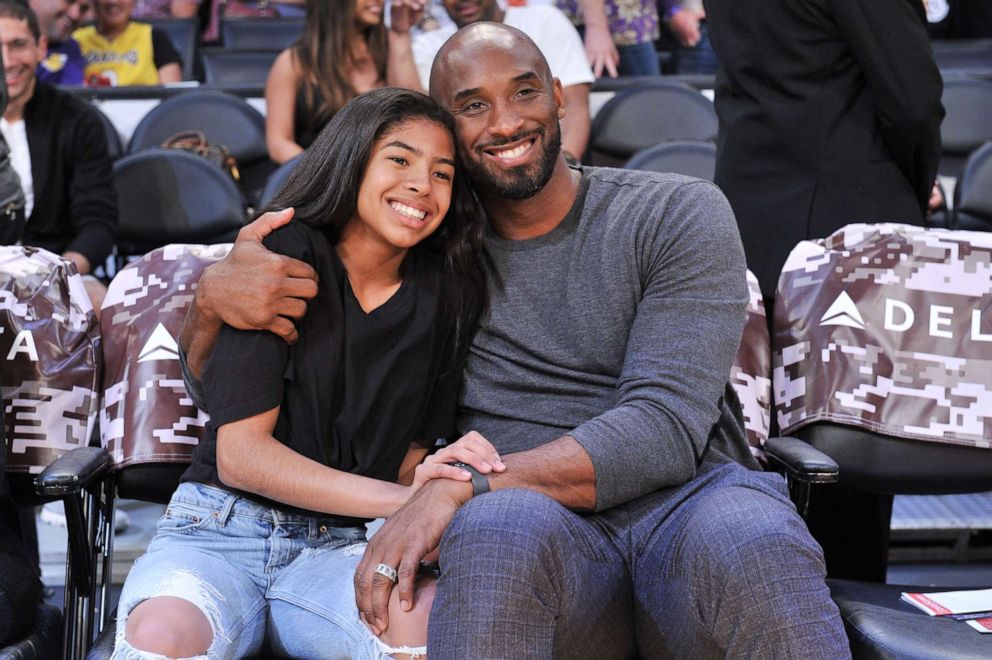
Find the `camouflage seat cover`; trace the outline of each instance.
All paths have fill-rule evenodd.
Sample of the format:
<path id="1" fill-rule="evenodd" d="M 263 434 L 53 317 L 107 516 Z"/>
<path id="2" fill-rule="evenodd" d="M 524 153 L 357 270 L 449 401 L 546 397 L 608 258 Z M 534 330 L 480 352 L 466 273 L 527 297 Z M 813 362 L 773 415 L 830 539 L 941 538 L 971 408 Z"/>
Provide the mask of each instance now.
<path id="1" fill-rule="evenodd" d="M 0 376 L 7 443 L 7 471 L 34 475 L 67 451 L 87 445 L 96 421 L 100 358 L 100 340 L 99 327 L 83 282 L 74 264 L 46 250 L 17 246 L 2 246 L 0 250 Z"/>
<path id="2" fill-rule="evenodd" d="M 216 245 L 169 245 L 152 251 L 120 271 L 111 284 L 103 306 L 101 323 L 104 340 L 104 383 L 100 422 L 102 444 L 112 455 L 118 467 L 144 463 L 188 463 L 208 418 L 194 406 L 186 391 L 179 363 L 177 337 L 200 275 L 207 266 L 223 258 L 230 250 L 230 244 Z"/>
<path id="3" fill-rule="evenodd" d="M 992 233 L 936 230 L 896 224 L 852 224 L 824 239 L 799 243 L 790 255 L 779 281 L 775 309 L 774 366 L 773 379 L 776 412 L 783 434 L 820 420 L 852 425 L 890 436 L 984 448 L 992 447 Z"/>
<path id="4" fill-rule="evenodd" d="M 760 459 L 764 458 L 763 447 L 768 438 L 771 409 L 771 348 L 764 304 L 757 279 L 751 272 L 746 273 L 750 296 L 747 308 L 747 319 L 742 338 L 730 375 L 730 381 L 738 396 L 743 410 L 747 439 L 753 455 Z"/>

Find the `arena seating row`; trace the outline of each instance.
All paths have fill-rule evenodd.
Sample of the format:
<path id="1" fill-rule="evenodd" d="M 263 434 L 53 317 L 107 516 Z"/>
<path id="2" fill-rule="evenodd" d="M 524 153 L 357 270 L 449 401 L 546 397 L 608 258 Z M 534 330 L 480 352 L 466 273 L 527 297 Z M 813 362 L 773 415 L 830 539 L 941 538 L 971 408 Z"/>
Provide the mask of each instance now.
<path id="1" fill-rule="evenodd" d="M 961 368 L 932 370 L 907 366 L 906 359 L 941 360 L 943 348 L 921 349 L 920 341 L 927 343 L 925 314 L 932 303 L 987 310 L 973 298 L 992 294 L 972 291 L 959 273 L 953 291 L 940 284 L 940 274 L 962 267 L 992 263 L 992 245 L 984 236 L 962 232 L 925 232 L 914 228 L 850 226 L 828 238 L 799 245 L 783 272 L 773 344 L 769 342 L 763 308 L 753 282 L 749 322 L 731 379 L 740 396 L 752 448 L 812 483 L 835 479 L 834 461 L 840 464 L 840 488 L 885 493 L 955 492 L 992 489 L 992 455 L 988 446 L 992 421 L 974 383 L 987 381 L 988 345 L 978 340 L 989 333 L 988 319 L 979 319 L 978 338 L 962 344 Z M 101 323 L 104 378 L 101 426 L 104 443 L 119 468 L 96 488 L 98 508 L 90 513 L 111 521 L 114 497 L 139 497 L 160 501 L 169 493 L 188 455 L 189 443 L 205 420 L 185 397 L 174 356 L 178 324 L 191 297 L 189 284 L 206 264 L 223 256 L 226 247 L 169 247 L 153 251 L 120 273 L 110 289 Z M 930 657 L 946 657 L 941 649 L 954 648 L 957 657 L 988 657 L 990 641 L 958 622 L 931 619 L 900 604 L 898 586 L 830 580 L 832 593 L 844 613 L 856 657 L 884 657 L 885 649 L 915 649 Z M 914 397 L 916 405 L 952 406 L 943 430 L 944 413 L 924 418 L 931 428 L 922 431 L 904 421 L 902 430 L 889 423 L 906 407 L 885 399 L 895 395 Z M 921 332 L 903 332 L 912 325 L 905 316 L 883 322 L 884 306 L 870 291 L 872 284 L 891 297 L 905 295 L 916 311 Z M 809 446 L 795 439 L 770 439 L 764 444 L 773 397 L 781 426 L 829 454 L 804 455 Z M 71 481 L 58 462 L 41 478 L 51 495 Z M 882 348 L 866 331 L 887 332 L 893 345 Z M 949 401 L 932 395 L 934 386 L 953 393 Z M 901 379 L 899 391 L 885 389 L 889 378 Z M 81 452 L 91 460 L 104 450 L 88 447 Z M 922 290 L 917 279 L 925 275 L 936 284 Z M 886 262 L 866 269 L 861 257 L 876 265 L 875 252 Z M 848 380 L 823 373 L 838 367 Z M 805 487 L 795 487 L 801 509 Z M 95 536 L 109 544 L 113 534 L 99 533 Z M 849 281 L 854 275 L 863 283 L 854 288 Z M 823 389 L 825 382 L 839 387 L 834 392 Z M 960 328 L 940 322 L 937 329 Z"/>

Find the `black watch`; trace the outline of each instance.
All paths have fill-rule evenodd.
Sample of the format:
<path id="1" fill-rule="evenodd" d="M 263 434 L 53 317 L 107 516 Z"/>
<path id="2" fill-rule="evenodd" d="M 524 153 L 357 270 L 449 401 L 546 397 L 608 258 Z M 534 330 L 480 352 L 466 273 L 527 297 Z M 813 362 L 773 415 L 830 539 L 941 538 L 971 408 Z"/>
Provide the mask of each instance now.
<path id="1" fill-rule="evenodd" d="M 471 481 L 473 489 L 473 497 L 486 493 L 490 491 L 490 486 L 488 478 L 471 465 L 461 462 L 453 462 L 449 465 L 468 471 L 472 477 Z"/>

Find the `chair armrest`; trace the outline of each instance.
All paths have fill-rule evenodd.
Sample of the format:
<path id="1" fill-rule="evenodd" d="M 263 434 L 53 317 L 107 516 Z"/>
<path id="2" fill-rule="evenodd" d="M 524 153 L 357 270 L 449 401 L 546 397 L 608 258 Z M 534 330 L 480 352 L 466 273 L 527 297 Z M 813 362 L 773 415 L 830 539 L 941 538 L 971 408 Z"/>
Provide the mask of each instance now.
<path id="1" fill-rule="evenodd" d="M 47 497 L 59 498 L 73 494 L 77 494 L 96 480 L 105 476 L 112 466 L 112 457 L 105 449 L 97 447 L 81 447 L 65 453 L 45 469 L 36 479 L 36 490 L 38 494 Z"/>
<path id="2" fill-rule="evenodd" d="M 774 437 L 768 439 L 764 447 L 765 453 L 773 467 L 782 470 L 791 478 L 808 483 L 834 483 L 838 481 L 839 475 L 839 465 L 826 454 L 800 439 L 792 437 Z"/>

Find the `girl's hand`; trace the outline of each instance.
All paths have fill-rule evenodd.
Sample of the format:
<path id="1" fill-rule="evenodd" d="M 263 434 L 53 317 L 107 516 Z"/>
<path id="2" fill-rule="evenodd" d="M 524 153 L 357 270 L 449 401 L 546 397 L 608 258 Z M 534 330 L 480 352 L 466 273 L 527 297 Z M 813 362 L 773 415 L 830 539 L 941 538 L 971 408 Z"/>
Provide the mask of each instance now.
<path id="1" fill-rule="evenodd" d="M 407 497 L 409 498 L 425 484 L 430 481 L 436 479 L 449 479 L 457 481 L 471 482 L 471 474 L 465 470 L 446 463 L 430 463 L 426 462 L 419 465 L 415 468 L 413 481 L 408 488 L 408 492 Z"/>
<path id="2" fill-rule="evenodd" d="M 483 474 L 494 472 L 499 473 L 505 471 L 506 467 L 502 462 L 496 449 L 485 437 L 475 431 L 471 431 L 455 442 L 447 446 L 425 459 L 425 464 L 460 462 L 470 465 Z"/>

